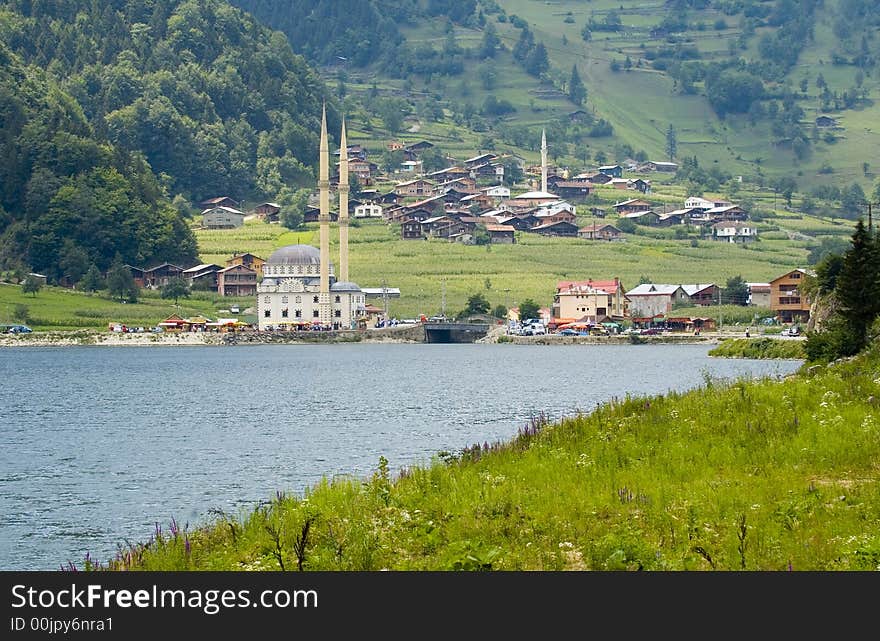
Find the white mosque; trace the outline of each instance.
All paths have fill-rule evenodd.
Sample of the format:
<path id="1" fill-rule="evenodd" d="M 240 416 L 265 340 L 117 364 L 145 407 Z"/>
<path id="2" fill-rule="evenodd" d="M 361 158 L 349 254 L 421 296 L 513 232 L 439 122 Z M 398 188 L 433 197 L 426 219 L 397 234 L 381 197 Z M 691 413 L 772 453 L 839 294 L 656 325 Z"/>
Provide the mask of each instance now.
<path id="1" fill-rule="evenodd" d="M 319 206 L 320 250 L 308 245 L 291 245 L 279 248 L 268 257 L 263 267 L 263 279 L 257 286 L 257 304 L 258 326 L 260 330 L 311 328 L 354 329 L 365 316 L 365 295 L 358 285 L 348 281 L 348 196 L 349 186 L 346 132 L 344 121 L 341 129 L 338 190 L 339 194 L 339 211 L 338 215 L 340 255 L 339 262 L 339 276 L 337 280 L 329 254 L 330 212 L 329 151 L 325 108 L 323 112 L 319 152 Z"/>

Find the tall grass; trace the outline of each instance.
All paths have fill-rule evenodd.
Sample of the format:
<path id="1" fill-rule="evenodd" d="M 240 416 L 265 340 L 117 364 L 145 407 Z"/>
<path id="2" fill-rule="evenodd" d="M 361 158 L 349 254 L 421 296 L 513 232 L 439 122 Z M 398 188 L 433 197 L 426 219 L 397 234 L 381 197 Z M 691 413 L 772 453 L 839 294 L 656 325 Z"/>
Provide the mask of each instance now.
<path id="1" fill-rule="evenodd" d="M 383 457 L 371 478 L 327 478 L 299 496 L 279 492 L 267 503 L 239 517 L 222 514 L 190 532 L 158 532 L 146 545 L 132 546 L 108 564 L 111 569 L 174 570 L 653 570 L 880 570 L 880 487 L 877 464 L 880 452 L 880 348 L 853 360 L 779 380 L 719 382 L 708 379 L 704 389 L 662 396 L 617 398 L 592 412 L 551 424 L 537 416 L 511 442 L 475 444 L 455 454 L 440 453 L 429 463 L 392 473 Z"/>
<path id="2" fill-rule="evenodd" d="M 802 340 L 789 340 L 770 338 L 757 338 L 753 339 L 725 339 L 719 345 L 708 352 L 709 356 L 760 359 L 805 359 L 806 355 L 803 349 Z"/>

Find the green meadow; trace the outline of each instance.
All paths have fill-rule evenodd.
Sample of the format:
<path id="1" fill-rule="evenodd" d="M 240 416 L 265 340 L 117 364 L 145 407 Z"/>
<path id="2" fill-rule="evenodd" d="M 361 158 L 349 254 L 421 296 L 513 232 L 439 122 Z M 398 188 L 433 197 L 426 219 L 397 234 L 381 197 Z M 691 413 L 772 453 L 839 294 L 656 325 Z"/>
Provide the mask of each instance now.
<path id="1" fill-rule="evenodd" d="M 784 380 L 718 382 L 708 377 L 702 389 L 662 396 L 617 398 L 592 412 L 551 424 L 538 415 L 510 442 L 476 445 L 456 453 L 438 453 L 430 462 L 393 472 L 381 457 L 371 478 L 333 477 L 298 495 L 280 493 L 250 513 L 220 514 L 193 530 L 159 529 L 151 541 L 121 549 L 115 560 L 97 566 L 114 570 L 428 570 L 871 571 L 880 569 L 880 402 L 880 345 L 850 361 L 803 371 Z"/>

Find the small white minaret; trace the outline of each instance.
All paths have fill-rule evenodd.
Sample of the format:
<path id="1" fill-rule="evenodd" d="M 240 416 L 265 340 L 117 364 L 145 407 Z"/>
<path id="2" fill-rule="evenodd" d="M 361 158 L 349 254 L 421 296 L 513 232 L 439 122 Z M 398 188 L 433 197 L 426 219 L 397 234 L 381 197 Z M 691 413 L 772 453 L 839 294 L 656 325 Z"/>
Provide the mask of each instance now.
<path id="1" fill-rule="evenodd" d="M 326 104 L 322 111 L 322 119 L 319 150 L 319 223 L 320 245 L 320 280 L 319 303 L 319 319 L 322 324 L 329 326 L 332 322 L 332 312 L 330 302 L 329 264 L 329 229 L 330 225 L 329 204 L 329 150 L 326 119 Z"/>
<path id="2" fill-rule="evenodd" d="M 547 193 L 548 186 L 547 183 L 547 151 L 546 134 L 544 129 L 542 129 L 541 164 L 541 192 Z"/>
<path id="3" fill-rule="evenodd" d="M 345 120 L 343 118 L 341 133 L 338 188 L 339 194 L 339 212 L 338 216 L 340 252 L 338 279 L 343 282 L 348 282 L 348 249 L 349 227 L 349 177 Z"/>

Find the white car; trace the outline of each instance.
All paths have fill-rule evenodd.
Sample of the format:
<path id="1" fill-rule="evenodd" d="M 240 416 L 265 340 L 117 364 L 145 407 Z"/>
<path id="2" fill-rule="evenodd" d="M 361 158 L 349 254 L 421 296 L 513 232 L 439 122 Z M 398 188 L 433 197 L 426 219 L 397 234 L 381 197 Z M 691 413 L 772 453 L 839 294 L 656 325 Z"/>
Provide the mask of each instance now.
<path id="1" fill-rule="evenodd" d="M 539 323 L 534 323 L 523 327 L 522 331 L 522 335 L 527 336 L 546 335 L 546 329 L 543 324 Z"/>

